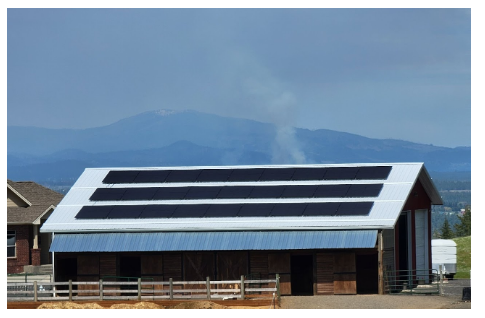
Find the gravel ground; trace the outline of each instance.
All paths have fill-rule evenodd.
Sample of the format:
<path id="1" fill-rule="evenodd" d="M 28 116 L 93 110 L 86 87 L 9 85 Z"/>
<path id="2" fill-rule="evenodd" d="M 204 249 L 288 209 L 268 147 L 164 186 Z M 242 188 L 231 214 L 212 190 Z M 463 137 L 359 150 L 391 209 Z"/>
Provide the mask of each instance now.
<path id="1" fill-rule="evenodd" d="M 281 296 L 281 308 L 284 309 L 471 309 L 471 301 L 466 302 L 462 300 L 463 292 L 463 287 L 470 287 L 470 280 L 459 279 L 461 280 L 451 280 L 443 285 L 443 295 L 344 295 L 314 296 Z"/>

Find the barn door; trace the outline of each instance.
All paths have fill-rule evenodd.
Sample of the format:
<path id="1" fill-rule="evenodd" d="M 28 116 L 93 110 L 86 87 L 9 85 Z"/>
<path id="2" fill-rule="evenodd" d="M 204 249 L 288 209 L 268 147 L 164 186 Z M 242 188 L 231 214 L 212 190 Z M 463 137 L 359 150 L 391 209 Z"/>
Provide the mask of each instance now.
<path id="1" fill-rule="evenodd" d="M 334 294 L 356 294 L 356 273 L 355 252 L 348 252 L 344 253 L 334 253 Z"/>
<path id="2" fill-rule="evenodd" d="M 416 279 L 424 283 L 428 283 L 428 274 L 427 276 L 429 266 L 428 265 L 428 248 L 427 225 L 427 210 L 415 210 L 415 231 L 416 253 Z"/>

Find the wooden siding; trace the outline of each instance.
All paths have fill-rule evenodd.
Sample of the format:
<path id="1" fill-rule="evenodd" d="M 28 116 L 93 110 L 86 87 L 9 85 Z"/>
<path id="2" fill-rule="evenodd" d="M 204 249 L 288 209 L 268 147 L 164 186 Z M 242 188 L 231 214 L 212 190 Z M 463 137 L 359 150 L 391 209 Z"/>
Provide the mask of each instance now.
<path id="1" fill-rule="evenodd" d="M 316 294 L 321 295 L 330 295 L 334 294 L 334 253 L 316 253 Z"/>
<path id="2" fill-rule="evenodd" d="M 346 253 L 335 253 L 334 258 L 334 294 L 356 294 L 356 274 L 355 257 L 355 253 L 351 252 Z"/>

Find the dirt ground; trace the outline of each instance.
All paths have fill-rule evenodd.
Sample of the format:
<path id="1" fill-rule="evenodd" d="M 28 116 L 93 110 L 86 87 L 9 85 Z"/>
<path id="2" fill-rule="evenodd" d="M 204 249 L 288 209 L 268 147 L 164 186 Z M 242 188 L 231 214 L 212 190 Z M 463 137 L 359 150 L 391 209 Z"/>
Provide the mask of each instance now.
<path id="1" fill-rule="evenodd" d="M 109 307 L 104 307 L 96 303 L 85 303 L 81 304 L 67 301 L 65 302 L 52 302 L 44 303 L 38 306 L 37 309 L 269 309 L 269 306 L 261 306 L 257 307 L 251 306 L 227 306 L 208 301 L 194 301 L 182 302 L 173 306 L 164 306 L 152 302 L 144 301 L 133 304 L 114 304 Z"/>

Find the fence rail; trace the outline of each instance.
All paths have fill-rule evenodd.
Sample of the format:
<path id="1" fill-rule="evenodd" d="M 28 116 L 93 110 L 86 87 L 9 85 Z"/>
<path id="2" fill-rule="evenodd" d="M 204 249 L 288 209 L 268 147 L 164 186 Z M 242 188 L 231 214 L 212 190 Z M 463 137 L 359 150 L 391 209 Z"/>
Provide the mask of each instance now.
<path id="1" fill-rule="evenodd" d="M 385 272 L 384 283 L 385 281 L 385 291 L 390 294 L 440 294 L 442 290 L 443 274 L 440 275 L 436 269 L 431 270 L 409 270 L 389 271 Z"/>
<path id="2" fill-rule="evenodd" d="M 254 280 L 256 279 L 246 280 L 242 275 L 240 280 L 212 281 L 209 277 L 204 281 L 161 281 L 142 281 L 141 277 L 134 281 L 106 281 L 102 280 L 91 282 L 79 282 L 75 281 L 61 282 L 37 282 L 7 283 L 7 301 L 49 301 L 58 300 L 62 301 L 85 300 L 161 300 L 184 299 L 240 299 L 255 298 L 255 299 L 280 297 L 279 275 L 274 279 Z M 264 284 L 268 285 L 264 287 L 253 287 L 256 285 L 260 286 Z"/>

